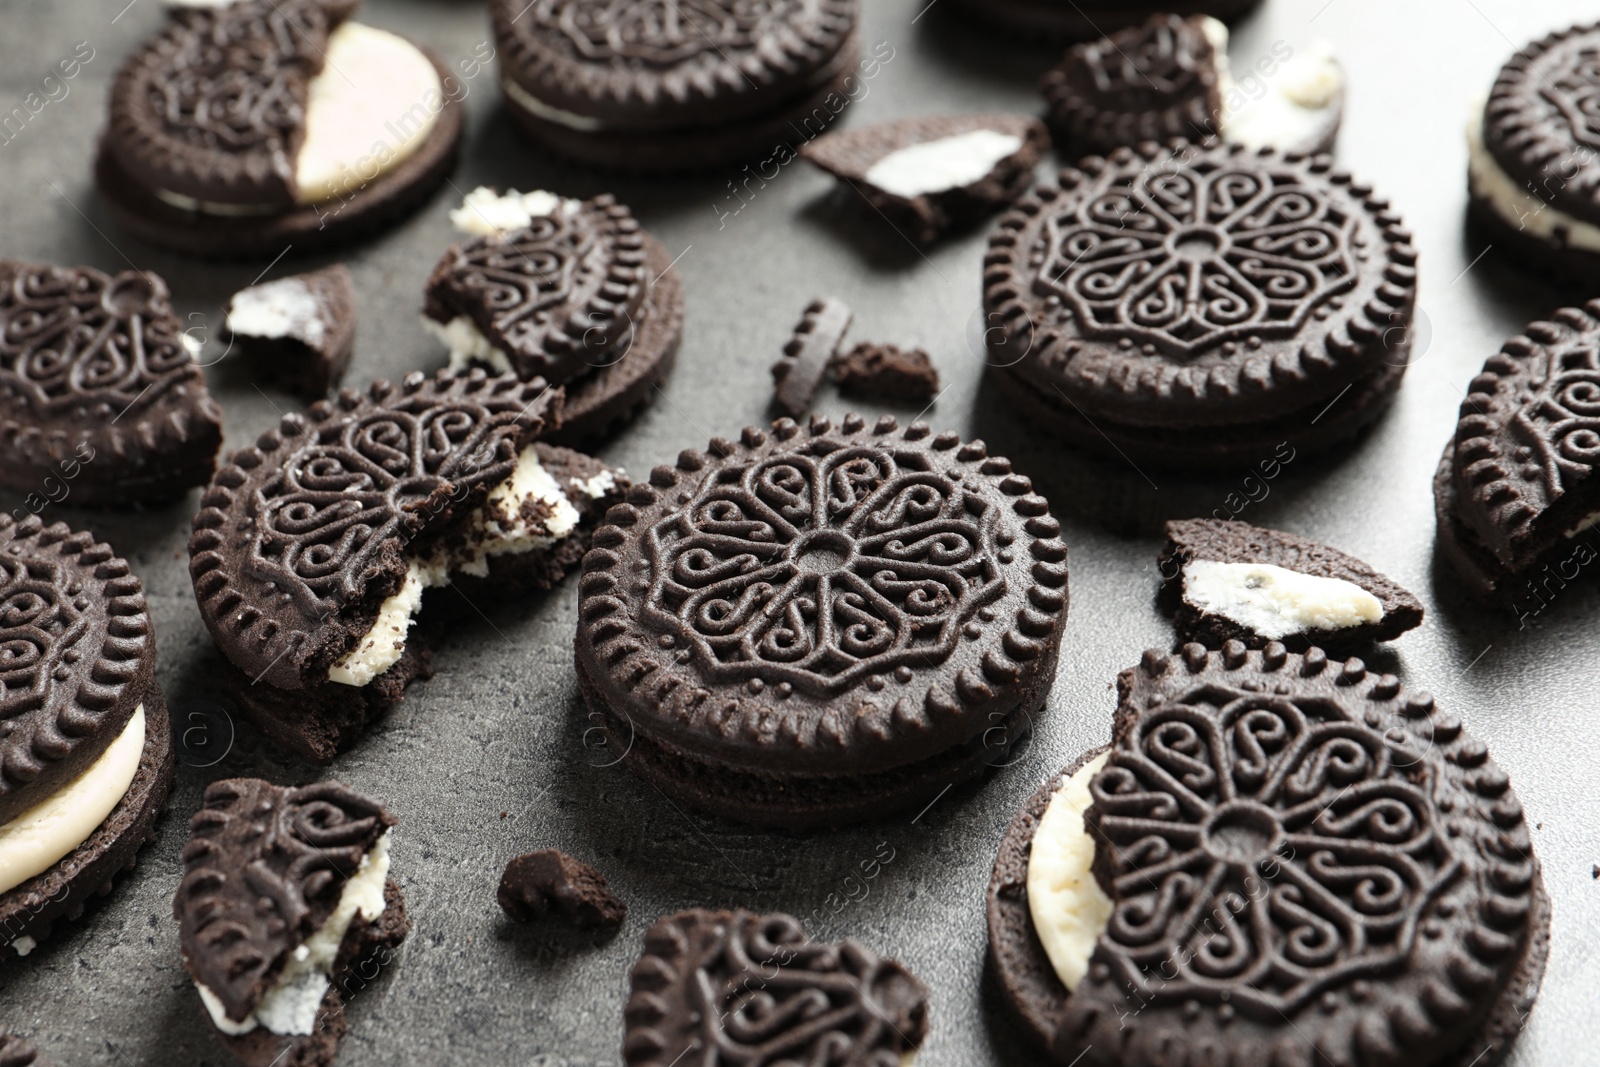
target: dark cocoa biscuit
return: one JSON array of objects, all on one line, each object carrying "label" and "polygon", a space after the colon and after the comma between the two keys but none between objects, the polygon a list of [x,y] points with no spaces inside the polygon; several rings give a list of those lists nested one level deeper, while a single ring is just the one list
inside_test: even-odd
[{"label": "dark cocoa biscuit", "polygon": [[1387,204],[1322,157],[1307,158],[1214,143],[1125,149],[1062,171],[1059,184],[1037,187],[1003,218],[986,257],[985,309],[995,326],[987,335],[994,368],[1090,421],[1184,437],[1202,448],[1222,434],[1251,434],[1270,423],[1332,405],[1356,385],[1385,398],[1395,370],[1403,371],[1415,298],[1415,249]]},{"label": "dark cocoa biscuit", "polygon": [[[215,1023],[248,1029],[218,1036],[241,1061],[254,1067],[281,1062],[328,1064],[345,1029],[340,992],[357,964],[398,947],[410,929],[399,887],[388,877],[388,835],[396,820],[378,802],[331,781],[292,789],[256,779],[231,779],[208,786],[203,807],[191,820],[191,838],[183,853],[185,873],[173,900],[184,963]],[[307,1019],[304,1000],[319,984],[326,988]],[[297,994],[281,999],[276,994],[292,986]]]},{"label": "dark cocoa biscuit", "polygon": [[508,916],[519,923],[551,915],[555,915],[583,929],[619,927],[626,918],[627,906],[610,891],[605,876],[596,869],[557,850],[545,849],[517,856],[507,864],[497,891],[498,902]]},{"label": "dark cocoa biscuit", "polygon": [[969,226],[1017,199],[1033,182],[1034,170],[1050,143],[1042,123],[1033,118],[1000,112],[904,119],[875,126],[825,134],[802,144],[799,155],[857,190],[865,200],[915,243],[930,243],[950,230]]},{"label": "dark cocoa biscuit", "polygon": [[781,358],[770,368],[775,384],[774,405],[789,416],[799,417],[807,412],[834,359],[853,318],[853,312],[843,302],[831,297],[815,299],[808,305],[785,346]]},{"label": "dark cocoa biscuit", "polygon": [[1600,289],[1600,254],[1569,244],[1570,230],[1559,226],[1550,238],[1540,236],[1529,226],[1527,218],[1508,219],[1484,196],[1470,192],[1470,184],[1466,219],[1469,233],[1487,249],[1498,249],[1509,253],[1516,270],[1522,270],[1564,287],[1575,300]]},{"label": "dark cocoa biscuit", "polygon": [[264,373],[310,401],[322,399],[340,383],[353,355],[356,326],[355,296],[352,277],[346,265],[338,264],[321,270],[254,285],[233,295],[228,306],[226,324],[230,337],[252,361],[252,369]]},{"label": "dark cocoa biscuit", "polygon": [[1208,15],[1231,23],[1255,9],[1261,0],[1171,0],[1158,4],[1125,4],[1100,0],[1088,3],[1062,3],[1057,0],[958,0],[957,7],[974,18],[1013,33],[1071,41],[1094,41],[1106,35],[1140,25],[1153,15],[1165,12],[1179,16]]},{"label": "dark cocoa biscuit", "polygon": [[111,276],[89,267],[67,268],[0,260],[0,486],[23,494],[93,506],[159,503],[179,496],[210,478],[221,440],[220,413],[187,346],[164,281],[154,273],[129,271]]},{"label": "dark cocoa biscuit", "polygon": [[[1173,608],[1175,625],[1182,642],[1196,641],[1214,649],[1233,639],[1255,649],[1277,640],[1292,651],[1304,651],[1311,646],[1347,648],[1394,639],[1423,622],[1424,608],[1415,596],[1360,560],[1310,539],[1230,520],[1194,519],[1167,522],[1167,541],[1157,562],[1166,584],[1163,592]],[[1376,599],[1377,618],[1344,619],[1341,628],[1306,626],[1303,617],[1297,623],[1270,611],[1265,618],[1234,618],[1216,603],[1197,596],[1190,586],[1190,567],[1196,563],[1266,565],[1317,578],[1336,579],[1355,585]],[[1267,622],[1275,632],[1264,634],[1257,628]]]},{"label": "dark cocoa biscuit", "polygon": [[530,216],[525,227],[477,236],[446,251],[426,284],[424,315],[441,326],[464,317],[520,377],[562,384],[596,366],[617,360],[618,347],[630,338],[649,288],[642,231],[628,208],[606,194],[581,203],[549,197],[550,211]]},{"label": "dark cocoa biscuit", "polygon": [[[883,417],[872,427],[853,414],[836,426],[816,415],[805,428],[788,419],[681,454],[675,467],[658,467],[608,514],[584,563],[575,656],[580,685],[591,708],[635,740],[625,761],[639,773],[679,781],[684,800],[742,821],[778,826],[815,826],[886,814],[934,796],[952,781],[1005,757],[1024,731],[996,729],[1039,710],[1053,678],[1066,609],[1066,552],[1047,502],[1003,459],[988,456],[983,444]],[[887,790],[874,810],[869,800],[876,789]]]},{"label": "dark cocoa biscuit", "polygon": [[863,343],[835,356],[830,369],[843,393],[910,402],[932,401],[939,394],[939,375],[927,353],[920,348],[902,349],[895,345]]},{"label": "dark cocoa biscuit", "polygon": [[1204,16],[1153,15],[1145,24],[1116,32],[1106,38],[1073,46],[1041,82],[1051,129],[1059,144],[1073,156],[1108,153],[1118,147],[1149,141],[1165,142],[1177,139],[1196,141],[1221,134],[1218,122],[1224,103],[1213,41],[1203,29]]},{"label": "dark cocoa biscuit", "polygon": [[630,996],[625,1009],[624,1063],[631,1067],[666,1067],[685,1058],[710,1065],[755,1062],[777,1048],[797,1063],[900,1064],[917,1051],[929,1032],[928,988],[903,965],[851,940],[831,945],[810,940],[799,921],[789,915],[695,909],[659,919],[645,934],[643,954],[630,973]]},{"label": "dark cocoa biscuit", "polygon": [[[1533,1004],[1548,951],[1549,903],[1520,803],[1485,748],[1425,692],[1404,692],[1392,675],[1374,676],[1357,660],[1331,661],[1317,648],[1297,656],[1275,643],[1253,652],[1234,641],[1214,653],[1192,644],[1176,657],[1153,652],[1119,678],[1119,705],[1108,763],[1091,780],[1085,831],[1095,840],[1094,876],[1113,906],[1083,979],[1063,1001],[1053,1002],[1048,970],[1013,968],[1017,1003],[1055,1062],[1126,1067],[1176,1046],[1226,1055],[1236,1063],[1296,1062],[1317,1050],[1359,1062],[1453,1066],[1502,1062]],[[991,909],[1000,967],[1031,950],[1012,889],[1013,907]],[[1015,866],[1023,847],[1009,839],[1001,854]],[[1163,907],[1179,893],[1182,907]]]}]

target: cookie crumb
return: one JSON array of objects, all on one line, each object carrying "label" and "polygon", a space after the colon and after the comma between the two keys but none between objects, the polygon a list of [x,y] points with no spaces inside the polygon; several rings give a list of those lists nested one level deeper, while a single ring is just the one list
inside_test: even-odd
[{"label": "cookie crumb", "polygon": [[553,848],[520,855],[508,863],[498,888],[498,901],[508,916],[518,922],[528,922],[554,913],[582,929],[619,927],[626,916],[627,906],[608,890],[606,878],[596,869]]},{"label": "cookie crumb", "polygon": [[923,402],[932,400],[939,392],[939,376],[927,352],[919,348],[904,349],[892,344],[862,343],[835,357],[831,369],[841,391],[857,395],[885,399]]}]

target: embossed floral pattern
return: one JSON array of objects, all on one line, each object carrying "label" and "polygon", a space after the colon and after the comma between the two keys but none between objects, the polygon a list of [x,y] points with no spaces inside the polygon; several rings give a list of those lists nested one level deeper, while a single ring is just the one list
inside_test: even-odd
[{"label": "embossed floral pattern", "polygon": [[1600,461],[1600,355],[1589,336],[1551,352],[1546,365],[1547,375],[1532,374],[1525,384],[1524,404],[1511,415],[1510,425],[1516,445],[1515,456],[1528,481],[1542,485],[1546,502],[1553,502],[1564,494],[1565,487],[1588,476]]},{"label": "embossed floral pattern", "polygon": [[903,468],[887,449],[850,446],[822,455],[793,454],[767,459],[710,481],[684,510],[664,519],[649,534],[647,547],[654,575],[644,614],[655,627],[680,635],[697,651],[702,669],[717,677],[786,683],[816,695],[843,691],[865,676],[944,661],[960,639],[963,622],[1004,590],[994,559],[989,509],[948,477],[933,471]]},{"label": "embossed floral pattern", "polygon": [[669,68],[705,53],[715,56],[756,50],[770,27],[784,25],[804,10],[799,0],[559,0],[538,0],[520,17],[538,30],[545,41],[564,41],[574,56],[587,61]]},{"label": "embossed floral pattern", "polygon": [[70,652],[88,629],[82,610],[88,603],[68,590],[68,580],[60,567],[47,561],[0,555],[0,720],[9,719],[43,705],[65,656],[80,659],[82,653]]}]

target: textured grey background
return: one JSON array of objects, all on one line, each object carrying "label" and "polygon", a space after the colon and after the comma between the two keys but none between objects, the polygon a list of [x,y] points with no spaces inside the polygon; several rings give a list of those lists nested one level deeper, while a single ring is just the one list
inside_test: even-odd
[{"label": "textured grey background", "polygon": [[[1049,494],[1071,545],[1072,607],[1058,682],[1030,750],[981,789],[948,794],[921,816],[810,839],[758,835],[683,814],[588,745],[569,661],[576,584],[526,604],[460,614],[437,641],[439,671],[327,773],[385,799],[400,819],[394,863],[416,923],[411,940],[382,978],[355,998],[342,1064],[617,1064],[626,972],[655,916],[692,904],[791,910],[823,937],[854,936],[909,963],[933,989],[933,1030],[921,1063],[936,1067],[1032,1062],[985,978],[982,895],[999,837],[1014,808],[1054,769],[1108,736],[1114,673],[1172,636],[1153,604],[1157,518],[1209,512],[1246,496],[1240,479],[1191,481],[1083,458],[1039,439],[995,401],[967,335],[978,304],[982,233],[922,255],[802,163],[764,184],[733,171],[683,180],[620,180],[554,163],[514,134],[487,70],[470,80],[467,155],[450,188],[411,222],[349,255],[362,315],[352,384],[441,365],[441,353],[415,324],[423,279],[451,236],[445,211],[480,182],[622,196],[679,260],[689,302],[681,365],[654,407],[604,452],[636,473],[767,417],[768,367],[803,305],[819,292],[844,296],[858,313],[852,337],[925,344],[949,384],[928,420],[985,439]],[[1423,596],[1431,617],[1383,662],[1460,714],[1511,773],[1528,811],[1555,907],[1555,943],[1544,990],[1514,1063],[1600,1062],[1594,979],[1600,914],[1600,744],[1594,710],[1600,594],[1570,587],[1524,628],[1462,600],[1453,575],[1434,566],[1430,477],[1465,384],[1504,337],[1565,301],[1501,260],[1462,234],[1467,104],[1521,42],[1600,7],[1501,0],[1272,0],[1239,31],[1234,58],[1247,63],[1280,38],[1300,49],[1319,36],[1334,40],[1352,82],[1339,160],[1393,198],[1421,246],[1421,304],[1432,332],[1393,413],[1337,463],[1293,462],[1240,516],[1318,537],[1361,556]],[[29,1033],[62,1064],[223,1063],[179,962],[170,905],[186,823],[207,780],[242,774],[303,783],[320,772],[282,760],[242,723],[234,735],[181,557],[195,498],[145,515],[48,510],[113,542],[145,580],[158,630],[162,681],[187,741],[187,765],[157,839],[106,906],[0,974],[0,1022]],[[200,265],[119,235],[97,203],[87,173],[108,83],[121,57],[161,22],[156,0],[4,0],[0,18],[0,113],[19,103],[80,40],[96,49],[81,75],[0,152],[0,255],[161,272],[194,326],[216,328],[223,301],[268,264]],[[894,50],[848,118],[852,124],[935,111],[1038,108],[1032,85],[1055,53],[1007,43],[966,26],[941,0],[914,22],[927,0],[867,0],[865,40]],[[507,924],[493,899],[501,864],[518,851],[553,845],[600,864],[633,910],[612,941]],[[413,34],[456,63],[488,37],[482,4],[434,0],[369,0],[362,19]],[[297,405],[229,356],[207,373],[225,410],[229,445],[247,442]],[[860,865],[881,854],[894,857],[866,882]],[[846,410],[830,392],[819,409]]]}]

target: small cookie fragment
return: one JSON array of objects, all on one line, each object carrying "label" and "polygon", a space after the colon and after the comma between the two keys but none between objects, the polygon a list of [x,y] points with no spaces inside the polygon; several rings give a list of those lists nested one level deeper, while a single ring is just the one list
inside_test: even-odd
[{"label": "small cookie fragment", "polygon": [[766,1050],[783,1050],[782,1063],[878,1066],[907,1064],[929,1034],[928,989],[904,964],[880,956],[853,940],[832,944],[810,940],[799,921],[789,915],[695,909],[659,919],[644,936],[644,952],[631,971],[623,1054],[626,1067],[663,1067],[690,1062],[711,1067],[773,1062]]},{"label": "small cookie fragment", "polygon": [[356,320],[353,281],[349,269],[343,263],[312,272],[278,279],[241,290],[232,297],[227,310],[226,329],[251,357],[255,368],[282,382],[286,388],[310,401],[322,399],[340,383],[353,355]]},{"label": "small cookie fragment", "polygon": [[498,888],[498,903],[510,918],[522,923],[553,914],[569,921],[581,929],[616,928],[626,919],[627,906],[609,890],[607,880],[600,871],[558,850],[544,849],[517,856],[506,867]]},{"label": "small cookie fragment", "polygon": [[835,357],[831,369],[841,391],[860,396],[915,402],[932,400],[939,393],[939,376],[927,353],[920,348],[904,349],[891,344],[861,343]]},{"label": "small cookie fragment", "polygon": [[1196,519],[1169,522],[1166,526],[1167,541],[1159,560],[1161,574],[1168,581],[1164,593],[1175,605],[1175,623],[1182,641],[1196,641],[1214,649],[1233,639],[1255,649],[1277,640],[1296,652],[1313,646],[1346,648],[1365,643],[1392,640],[1422,623],[1424,608],[1416,597],[1363,562],[1340,551],[1296,535],[1229,520]]},{"label": "small cookie fragment", "polygon": [[41,1058],[36,1046],[28,1039],[0,1027],[0,1067],[49,1067],[48,1062]]},{"label": "small cookie fragment", "polygon": [[775,405],[792,417],[799,417],[808,410],[853,318],[853,312],[842,301],[828,297],[815,299],[806,309],[780,359],[771,367],[775,385]]},{"label": "small cookie fragment", "polygon": [[998,113],[913,118],[823,135],[803,144],[799,155],[853,187],[907,237],[917,244],[929,244],[952,229],[968,226],[1017,199],[1032,183],[1034,168],[1050,144],[1043,124],[1031,117]]}]

